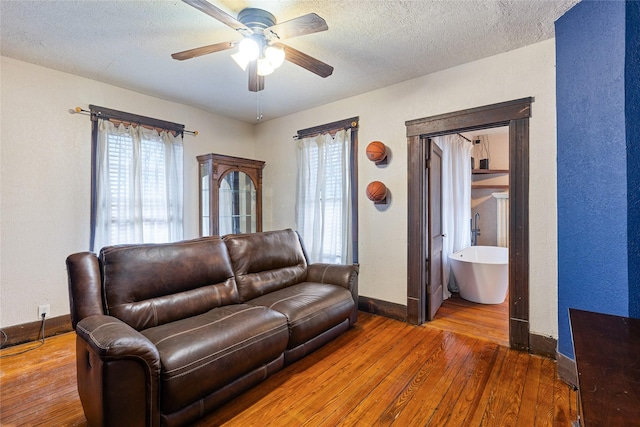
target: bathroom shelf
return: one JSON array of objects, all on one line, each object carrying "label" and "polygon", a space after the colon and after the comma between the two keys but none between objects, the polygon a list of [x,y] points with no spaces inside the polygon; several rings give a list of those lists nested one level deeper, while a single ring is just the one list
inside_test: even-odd
[{"label": "bathroom shelf", "polygon": [[476,183],[472,184],[472,189],[509,189],[509,185],[489,184],[474,184]]},{"label": "bathroom shelf", "polygon": [[[506,184],[493,184],[478,182],[472,182],[472,189],[508,189],[510,185]],[[497,169],[472,169],[472,175],[488,175],[509,174],[509,170]]]},{"label": "bathroom shelf", "polygon": [[508,174],[510,170],[501,170],[481,169],[472,169],[472,174]]}]

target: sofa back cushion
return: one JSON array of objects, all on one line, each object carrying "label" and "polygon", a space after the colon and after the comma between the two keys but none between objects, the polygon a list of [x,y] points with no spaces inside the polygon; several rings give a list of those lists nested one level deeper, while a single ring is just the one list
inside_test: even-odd
[{"label": "sofa back cushion", "polygon": [[262,295],[305,281],[307,272],[307,261],[299,237],[293,230],[286,230],[249,234],[228,235],[223,237],[228,249],[242,303]]},{"label": "sofa back cushion", "polygon": [[215,236],[173,243],[159,244],[116,245],[103,248],[99,254],[102,267],[104,297],[107,314],[119,318],[137,330],[141,330],[205,312],[216,307],[239,302],[239,296],[226,247],[220,237]]}]

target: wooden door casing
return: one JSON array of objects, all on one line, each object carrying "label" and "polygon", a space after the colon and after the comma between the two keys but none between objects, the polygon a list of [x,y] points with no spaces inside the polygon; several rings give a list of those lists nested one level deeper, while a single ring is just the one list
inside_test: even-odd
[{"label": "wooden door casing", "polygon": [[405,122],[408,147],[408,212],[407,297],[406,318],[409,323],[422,325],[427,319],[425,311],[427,293],[423,291],[426,259],[424,244],[427,217],[424,187],[425,159],[425,137],[430,137],[502,126],[509,126],[510,203],[509,222],[509,331],[511,348],[529,351],[529,176],[529,121],[533,99],[530,97],[413,120]]}]

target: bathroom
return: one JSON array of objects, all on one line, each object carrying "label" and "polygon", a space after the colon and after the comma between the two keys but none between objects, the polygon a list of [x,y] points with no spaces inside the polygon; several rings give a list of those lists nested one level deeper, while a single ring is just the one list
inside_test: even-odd
[{"label": "bathroom", "polygon": [[[478,246],[506,247],[508,240],[509,139],[509,128],[505,126],[458,134],[462,137],[472,142],[471,154],[472,158],[471,185],[471,208],[469,222],[471,231],[470,242]],[[459,293],[453,292],[451,298],[445,300],[435,319],[444,322],[443,328],[458,328],[467,329],[464,323],[469,322],[468,329],[473,329],[473,333],[504,345],[509,346],[508,297],[502,303],[481,304],[463,299]]]},{"label": "bathroom", "polygon": [[[509,175],[509,141],[508,126],[496,128],[484,129],[475,133],[466,133],[462,135],[470,139],[475,143],[472,151],[475,167],[472,171],[471,207],[472,217],[479,213],[477,224],[480,231],[475,244],[479,246],[506,246],[506,242],[499,242],[499,237],[503,238],[505,230],[500,230],[498,226],[498,198],[508,197]],[[480,169],[480,163],[481,159],[488,159],[488,167]]]}]

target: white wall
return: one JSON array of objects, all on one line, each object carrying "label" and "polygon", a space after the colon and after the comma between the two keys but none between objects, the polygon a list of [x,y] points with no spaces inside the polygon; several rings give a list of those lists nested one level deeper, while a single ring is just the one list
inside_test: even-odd
[{"label": "white wall", "polygon": [[88,250],[89,242],[91,125],[88,116],[68,114],[68,110],[79,106],[86,109],[91,104],[184,124],[188,130],[199,130],[199,136],[184,135],[185,179],[185,238],[198,237],[198,173],[196,155],[213,152],[253,158],[255,143],[253,126],[186,106],[7,58],[1,57],[0,166],[0,323],[3,327],[37,321],[37,305],[50,304],[52,317],[69,313],[65,259],[70,253]]},{"label": "white wall", "polygon": [[[359,210],[360,293],[365,296],[406,305],[407,272],[407,152],[405,121],[470,108],[527,97],[534,97],[530,128],[530,328],[533,333],[557,337],[556,175],[555,40],[548,40],[534,45],[415,79],[257,125],[256,157],[266,161],[264,184],[265,229],[295,228],[295,145],[292,139],[297,130],[355,116],[360,116],[359,144]],[[374,179],[384,182],[391,191],[391,203],[384,209],[376,208],[364,195],[365,186]],[[381,140],[392,152],[387,168],[378,168],[366,158],[364,148],[372,140]]]},{"label": "white wall", "polygon": [[[98,105],[185,124],[188,129],[200,131],[199,137],[185,136],[185,238],[198,236],[196,155],[211,152],[254,158],[267,161],[264,172],[264,230],[294,227],[296,160],[293,136],[297,130],[354,116],[360,116],[359,146],[359,209],[360,293],[366,296],[406,305],[407,249],[407,155],[404,121],[531,96],[535,97],[530,125],[530,303],[531,332],[557,337],[556,163],[555,116],[555,49],[553,39],[538,44],[436,73],[254,126],[227,119],[192,108],[6,58],[1,58],[1,128],[0,175],[1,179],[0,242],[0,325],[9,326],[37,320],[37,304],[50,303],[53,317],[69,313],[66,274],[64,260],[71,252],[87,250],[89,237],[90,127],[88,117],[68,114],[67,110],[76,106]],[[386,168],[378,168],[366,158],[364,148],[373,140],[382,140],[392,150]],[[382,180],[391,190],[391,201],[387,206],[373,205],[364,194],[365,185],[374,180]]]}]

